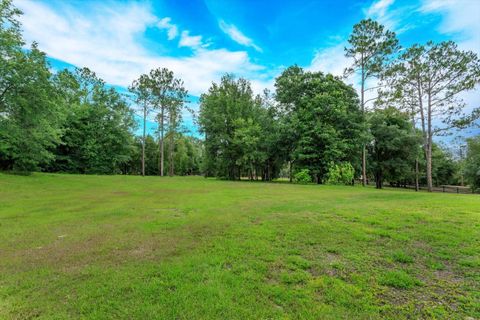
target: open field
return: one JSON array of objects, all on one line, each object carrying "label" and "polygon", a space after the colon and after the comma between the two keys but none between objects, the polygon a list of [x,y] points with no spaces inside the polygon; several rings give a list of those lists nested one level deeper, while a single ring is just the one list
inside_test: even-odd
[{"label": "open field", "polygon": [[472,195],[414,193],[401,190],[375,190],[370,188],[218,181],[196,177],[175,178],[41,174],[18,176],[0,174],[0,319],[54,319],[77,318],[100,319],[247,319],[446,318],[451,319],[480,318],[480,196]]}]

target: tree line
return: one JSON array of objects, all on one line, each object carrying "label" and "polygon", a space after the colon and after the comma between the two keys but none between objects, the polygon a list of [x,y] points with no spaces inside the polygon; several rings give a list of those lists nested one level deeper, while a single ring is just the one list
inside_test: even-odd
[{"label": "tree line", "polygon": [[[480,83],[480,60],[474,52],[461,50],[453,41],[436,43],[416,44],[407,48],[402,48],[395,34],[376,21],[365,19],[354,26],[344,55],[351,60],[351,67],[347,68],[343,77],[336,77],[330,74],[306,71],[297,66],[289,67],[275,80],[275,94],[253,95],[249,82],[244,79],[235,79],[232,74],[224,76],[218,84],[214,83],[206,94],[201,95],[199,121],[201,130],[205,135],[205,174],[230,179],[245,177],[273,180],[288,169],[290,180],[294,179],[319,183],[353,183],[355,177],[360,177],[364,186],[372,176],[378,189],[386,181],[397,185],[414,184],[418,191],[419,183],[425,183],[431,192],[434,185],[464,182],[453,177],[464,177],[463,164],[474,156],[458,161],[433,142],[433,137],[470,126],[478,119],[480,112],[478,108],[469,113],[459,94],[473,89]],[[343,81],[352,74],[358,81],[360,88],[358,93]],[[469,183],[475,187],[480,171],[468,169]],[[476,137],[468,140],[469,153],[474,152]],[[479,163],[467,165],[479,168]]]},{"label": "tree line", "polygon": [[[458,158],[434,142],[433,137],[473,124],[479,116],[478,108],[468,114],[458,94],[474,89],[480,80],[480,61],[474,52],[460,50],[454,42],[429,43],[402,48],[395,34],[373,20],[363,20],[354,26],[344,55],[352,61],[343,78],[320,72],[307,71],[295,65],[284,70],[275,80],[275,90],[255,95],[248,80],[227,74],[201,95],[197,120],[203,139],[187,136],[182,129],[182,115],[187,111],[188,93],[182,81],[166,68],[156,68],[132,82],[127,95],[111,87],[88,68],[52,72],[45,55],[34,42],[26,51],[18,16],[22,13],[8,0],[1,0],[0,9],[0,169],[21,172],[35,171],[104,174],[180,175],[195,174],[234,180],[244,178],[267,181],[286,176],[290,181],[351,184],[358,178],[365,184],[373,179],[379,189],[386,181],[393,185],[427,184],[430,190],[438,184],[468,183],[474,187],[480,187],[479,137],[467,139],[467,150]],[[360,88],[358,92],[344,81],[347,76],[354,77]],[[147,121],[156,120],[157,132],[146,132]],[[142,135],[134,134],[139,127]]]},{"label": "tree line", "polygon": [[[131,103],[130,97],[109,86],[92,71],[85,68],[52,72],[45,55],[34,42],[26,51],[18,16],[22,13],[13,6],[10,0],[1,0],[0,5],[0,169],[24,173],[35,171],[99,174],[163,174],[164,164],[169,168],[169,175],[199,174],[202,149],[200,140],[185,135],[179,126],[181,119],[181,109],[186,93],[179,80],[175,79],[170,71],[163,69],[154,69],[147,77],[143,76],[132,84],[131,90],[136,97],[136,102],[148,112],[152,107],[159,108],[158,122],[159,126],[158,134],[145,136],[140,140],[134,133],[138,126]],[[143,100],[144,77],[151,86],[154,99]],[[164,145],[168,151],[168,159],[164,159]],[[175,88],[177,96],[171,96],[171,88]],[[153,145],[161,146],[161,156]],[[143,153],[145,161],[140,162]],[[143,169],[137,163],[144,163]]]}]

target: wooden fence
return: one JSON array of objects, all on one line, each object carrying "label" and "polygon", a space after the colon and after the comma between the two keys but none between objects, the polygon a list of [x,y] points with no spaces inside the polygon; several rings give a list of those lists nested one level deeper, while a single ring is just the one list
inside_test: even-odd
[{"label": "wooden fence", "polygon": [[[432,190],[434,192],[450,193],[465,194],[479,194],[479,191],[475,192],[469,187],[462,186],[448,185],[443,185],[439,186],[434,186]],[[414,185],[410,185],[402,186],[398,187],[394,185],[386,185],[386,187],[401,188],[411,189],[415,190],[415,186]],[[419,190],[423,191],[427,191],[428,190],[427,186],[421,185],[423,186],[419,186]]]}]

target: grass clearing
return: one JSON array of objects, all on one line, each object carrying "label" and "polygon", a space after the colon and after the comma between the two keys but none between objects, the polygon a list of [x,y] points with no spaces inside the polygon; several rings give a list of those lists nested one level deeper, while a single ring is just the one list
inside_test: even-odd
[{"label": "grass clearing", "polygon": [[446,318],[451,319],[480,318],[480,197],[475,195],[432,194],[398,190],[375,190],[370,188],[217,181],[198,177],[174,177],[93,176],[46,174],[17,176],[1,174],[0,182],[0,319],[62,319],[66,318],[123,319],[264,319],[411,318]]}]

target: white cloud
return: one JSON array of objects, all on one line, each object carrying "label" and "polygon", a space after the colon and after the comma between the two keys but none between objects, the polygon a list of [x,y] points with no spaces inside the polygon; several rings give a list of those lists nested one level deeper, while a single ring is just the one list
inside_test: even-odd
[{"label": "white cloud", "polygon": [[344,47],[346,46],[346,42],[342,42],[337,45],[320,50],[316,52],[310,66],[307,67],[307,70],[312,71],[321,71],[326,73],[330,73],[337,76],[342,76],[345,69],[351,65],[351,61],[344,54]]},{"label": "white cloud", "polygon": [[112,5],[91,4],[85,12],[80,12],[73,6],[66,2],[54,7],[37,1],[22,0],[14,3],[25,13],[21,18],[25,37],[28,42],[37,41],[40,48],[50,57],[64,61],[79,67],[88,67],[94,71],[109,84],[126,87],[141,74],[149,72],[152,68],[165,67],[173,71],[177,77],[181,77],[190,93],[197,96],[206,91],[213,81],[218,81],[223,74],[227,72],[236,74],[250,79],[262,81],[259,71],[265,68],[252,62],[246,51],[232,51],[225,49],[210,49],[201,43],[201,36],[190,36],[188,32],[182,32],[180,42],[194,49],[189,55],[176,57],[148,51],[143,45],[144,33],[147,27],[172,24],[170,20],[161,20],[152,14],[151,8],[145,3],[116,3]]},{"label": "white cloud", "polygon": [[407,17],[413,13],[417,7],[416,5],[403,6],[393,9],[392,6],[396,0],[379,0],[373,2],[368,8],[364,9],[365,16],[372,19],[377,21],[381,24],[385,26],[386,29],[396,32],[396,34],[400,34],[415,27],[411,22],[409,24]]},{"label": "white cloud", "polygon": [[[480,55],[480,1],[474,0],[424,0],[420,11],[425,14],[437,13],[441,14],[443,18],[438,31],[444,34],[451,35],[459,39],[457,42],[460,48],[464,50],[470,50],[475,52]],[[467,106],[465,111],[468,112],[480,106],[480,84],[474,90],[461,94],[461,97],[465,102]]]},{"label": "white cloud", "polygon": [[458,42],[461,47],[466,50],[472,50],[480,54],[480,1],[476,0],[424,0],[420,11],[427,14],[432,13],[439,13],[444,17],[440,25],[439,32],[446,34],[460,34],[460,41]]},{"label": "white cloud", "polygon": [[226,22],[222,20],[220,21],[219,22],[219,26],[222,31],[226,34],[234,41],[244,46],[253,48],[257,51],[262,52],[262,49],[255,44],[252,39],[251,39],[246,36],[234,25],[225,23]]},{"label": "white cloud", "polygon": [[389,7],[393,4],[395,0],[380,0],[376,2],[375,2],[369,7],[367,11],[367,15],[375,15],[380,17],[384,17],[386,14]]},{"label": "white cloud", "polygon": [[202,36],[198,35],[199,36],[190,36],[188,30],[182,32],[181,37],[179,44],[180,47],[186,47],[197,48],[201,46],[202,44]]},{"label": "white cloud", "polygon": [[158,28],[167,30],[167,35],[169,40],[172,40],[177,37],[178,33],[178,27],[175,25],[171,23],[171,19],[170,17],[166,17],[162,19],[157,23]]}]

